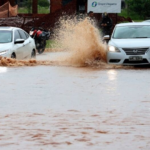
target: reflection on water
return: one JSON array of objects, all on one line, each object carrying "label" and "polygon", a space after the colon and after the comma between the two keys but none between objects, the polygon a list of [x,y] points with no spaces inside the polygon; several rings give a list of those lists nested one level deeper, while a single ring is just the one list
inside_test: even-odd
[{"label": "reflection on water", "polygon": [[6,73],[7,71],[7,67],[0,67],[0,73]]},{"label": "reflection on water", "polygon": [[111,80],[112,81],[117,79],[117,71],[115,70],[110,70],[107,72],[109,80]]},{"label": "reflection on water", "polygon": [[[109,93],[114,93],[116,91],[117,85],[117,71],[113,69],[109,70],[107,73],[108,77],[109,85],[107,89],[108,93],[111,94]],[[113,82],[112,83],[112,81],[113,81]]]}]

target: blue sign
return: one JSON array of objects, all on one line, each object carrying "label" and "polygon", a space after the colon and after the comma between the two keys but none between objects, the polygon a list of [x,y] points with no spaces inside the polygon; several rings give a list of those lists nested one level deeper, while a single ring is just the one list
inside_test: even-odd
[{"label": "blue sign", "polygon": [[97,6],[97,2],[93,2],[92,5],[92,7],[96,7]]}]

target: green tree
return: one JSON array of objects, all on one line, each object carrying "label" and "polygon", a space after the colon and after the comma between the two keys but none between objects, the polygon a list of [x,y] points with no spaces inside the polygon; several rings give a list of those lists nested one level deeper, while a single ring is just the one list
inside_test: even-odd
[{"label": "green tree", "polygon": [[25,5],[27,9],[28,13],[32,13],[32,0],[26,0],[25,3]]},{"label": "green tree", "polygon": [[127,4],[127,8],[129,12],[136,12],[140,17],[141,18],[142,18],[144,19],[150,15],[150,9],[149,8],[150,4],[150,0],[125,0],[126,4]]},{"label": "green tree", "polygon": [[49,7],[50,4],[48,0],[38,0],[38,5],[42,7]]}]

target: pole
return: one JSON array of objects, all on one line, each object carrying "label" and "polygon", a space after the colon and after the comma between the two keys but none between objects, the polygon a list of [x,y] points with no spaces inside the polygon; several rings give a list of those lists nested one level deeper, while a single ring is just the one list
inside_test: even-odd
[{"label": "pole", "polygon": [[116,25],[118,21],[118,14],[116,12]]},{"label": "pole", "polygon": [[38,12],[37,5],[38,7],[38,0],[32,0],[32,12],[33,14],[37,14]]}]

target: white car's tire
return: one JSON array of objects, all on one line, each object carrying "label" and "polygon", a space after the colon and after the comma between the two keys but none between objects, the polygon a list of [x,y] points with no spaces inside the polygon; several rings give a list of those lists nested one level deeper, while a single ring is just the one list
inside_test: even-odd
[{"label": "white car's tire", "polygon": [[36,58],[36,52],[33,48],[31,55],[31,58]]}]

